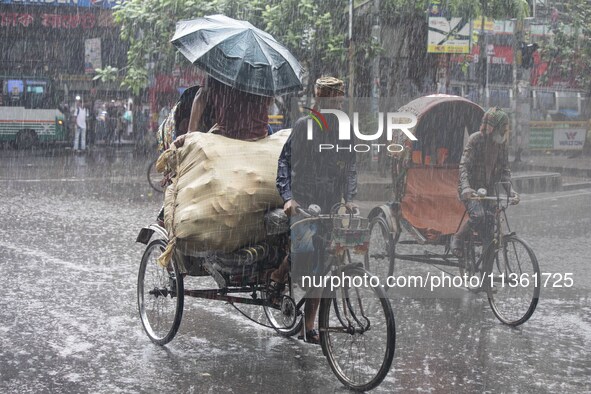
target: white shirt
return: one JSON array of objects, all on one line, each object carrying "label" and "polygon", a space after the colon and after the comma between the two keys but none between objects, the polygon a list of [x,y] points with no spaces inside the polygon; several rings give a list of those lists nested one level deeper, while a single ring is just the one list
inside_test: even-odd
[{"label": "white shirt", "polygon": [[86,127],[86,123],[87,111],[85,108],[81,107],[77,107],[76,110],[76,123],[78,127],[85,129]]}]

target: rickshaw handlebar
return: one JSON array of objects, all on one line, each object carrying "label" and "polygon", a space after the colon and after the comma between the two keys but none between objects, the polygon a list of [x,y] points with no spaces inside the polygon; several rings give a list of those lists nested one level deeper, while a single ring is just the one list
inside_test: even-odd
[{"label": "rickshaw handlebar", "polygon": [[475,194],[474,193],[470,199],[470,200],[481,201],[494,201],[498,203],[499,205],[504,201],[508,202],[506,206],[504,206],[505,208],[509,205],[515,205],[519,203],[519,198],[516,198],[508,195],[490,196],[482,196]]},{"label": "rickshaw handlebar", "polygon": [[302,215],[304,218],[290,225],[290,229],[295,226],[300,225],[307,222],[312,222],[320,220],[330,220],[338,217],[342,217],[343,219],[350,218],[359,217],[359,211],[357,208],[356,212],[345,214],[339,214],[341,215],[335,213],[331,214],[321,214],[320,207],[312,203],[307,210],[300,207],[296,207],[296,212]]},{"label": "rickshaw handlebar", "polygon": [[483,200],[494,201],[501,200],[510,199],[510,197],[505,195],[496,197],[494,196],[479,196],[475,194],[470,197],[471,200]]}]

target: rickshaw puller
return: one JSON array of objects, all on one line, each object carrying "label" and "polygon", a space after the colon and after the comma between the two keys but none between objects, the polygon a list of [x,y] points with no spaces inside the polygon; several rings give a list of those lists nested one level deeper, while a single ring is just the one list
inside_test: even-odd
[{"label": "rickshaw puller", "polygon": [[[322,213],[329,213],[332,207],[344,199],[347,209],[355,211],[356,207],[351,201],[357,191],[357,180],[355,152],[349,151],[319,151],[318,146],[323,143],[333,144],[337,143],[339,122],[335,115],[327,113],[326,118],[329,130],[323,131],[313,122],[313,140],[307,140],[307,132],[309,116],[302,117],[296,122],[290,135],[284,146],[278,161],[276,186],[284,202],[284,210],[288,216],[297,216],[297,208],[300,204],[306,207],[310,204],[316,204],[320,206]],[[332,77],[322,77],[317,80],[315,85],[316,109],[325,108],[341,108],[344,96],[343,81]],[[307,249],[297,244],[298,232],[305,230],[295,227],[291,234],[292,244],[290,258],[294,260],[294,267],[308,259],[316,265],[322,265],[325,259],[325,248],[322,241],[316,236],[310,250],[293,253],[297,249]],[[319,304],[319,298],[308,298],[304,307],[305,333],[298,338],[317,345],[319,341],[318,333],[313,327]],[[285,284],[286,277],[291,265],[287,256],[277,269],[270,276],[269,292],[273,298],[280,296]]]},{"label": "rickshaw puller", "polygon": [[484,245],[489,244],[492,233],[487,225],[487,211],[491,209],[484,201],[471,199],[477,189],[483,188],[489,191],[494,190],[497,183],[502,182],[506,192],[510,197],[512,205],[519,203],[519,196],[513,189],[511,183],[511,172],[509,167],[508,156],[509,116],[499,108],[493,107],[484,114],[479,131],[471,135],[464,149],[459,167],[459,177],[458,192],[461,200],[465,205],[469,218],[451,238],[450,247],[453,254],[459,257],[463,254],[463,243],[471,231],[478,231]]}]

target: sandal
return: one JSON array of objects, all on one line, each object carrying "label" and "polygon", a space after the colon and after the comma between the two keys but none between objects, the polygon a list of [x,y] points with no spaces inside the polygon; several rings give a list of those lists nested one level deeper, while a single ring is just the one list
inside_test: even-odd
[{"label": "sandal", "polygon": [[313,330],[306,331],[305,335],[300,335],[299,334],[298,339],[303,340],[308,343],[315,344],[320,344],[320,339],[318,331],[315,329],[311,329]]},{"label": "sandal", "polygon": [[267,301],[271,302],[275,306],[281,306],[281,299],[285,290],[285,283],[276,282],[270,278],[266,291]]}]

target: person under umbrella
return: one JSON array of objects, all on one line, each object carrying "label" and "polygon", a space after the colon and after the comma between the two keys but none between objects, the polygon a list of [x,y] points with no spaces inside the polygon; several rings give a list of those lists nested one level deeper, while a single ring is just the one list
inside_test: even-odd
[{"label": "person under umbrella", "polygon": [[204,112],[207,103],[213,104],[216,124],[212,131],[230,138],[245,140],[255,140],[265,137],[268,133],[268,110],[274,96],[295,92],[303,88],[301,80],[304,70],[292,54],[269,34],[244,21],[240,21],[221,15],[213,15],[193,20],[178,21],[172,43],[189,61],[206,72],[210,77],[205,87],[200,90],[195,97],[189,123],[189,132],[196,131]]},{"label": "person under umbrella", "polygon": [[210,77],[205,86],[199,89],[194,99],[188,128],[189,132],[197,131],[197,127],[201,122],[207,103],[211,103],[212,107],[215,108],[213,132],[230,138],[242,140],[258,140],[268,135],[269,128],[268,121],[268,108],[273,103],[273,98],[246,93],[218,81]]}]

